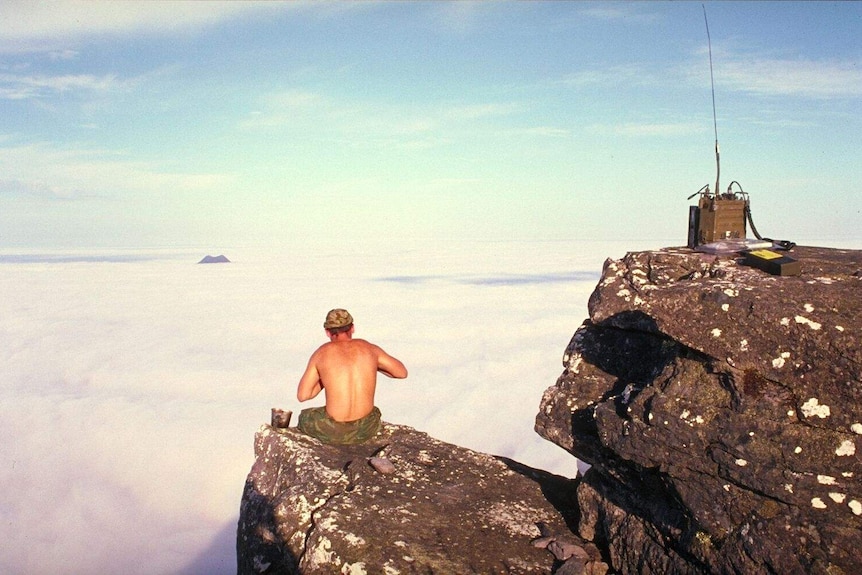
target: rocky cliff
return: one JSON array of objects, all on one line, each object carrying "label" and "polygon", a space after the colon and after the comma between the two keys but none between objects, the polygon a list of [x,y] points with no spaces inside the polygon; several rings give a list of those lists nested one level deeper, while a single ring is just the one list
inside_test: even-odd
[{"label": "rocky cliff", "polygon": [[575,333],[563,357],[564,370],[556,385],[545,392],[536,421],[537,432],[592,465],[578,485],[581,535],[607,548],[613,568],[624,574],[711,573],[849,574],[862,572],[862,462],[860,456],[862,425],[862,276],[861,252],[799,247],[790,254],[801,263],[801,276],[779,277],[742,265],[733,257],[718,257],[677,249],[627,254],[622,260],[607,261],[601,279],[589,302],[589,318]]},{"label": "rocky cliff", "polygon": [[360,446],[326,446],[293,428],[277,429],[265,424],[255,436],[256,461],[248,477],[242,501],[237,540],[238,573],[243,574],[443,574],[548,574],[565,566],[572,573],[603,575],[607,570],[596,548],[572,536],[569,526],[578,524],[575,482],[504,459],[443,443],[408,427],[387,424],[375,440]]}]

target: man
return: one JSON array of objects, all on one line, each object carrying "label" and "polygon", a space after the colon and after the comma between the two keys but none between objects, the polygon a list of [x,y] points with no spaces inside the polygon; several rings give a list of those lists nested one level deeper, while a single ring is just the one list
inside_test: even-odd
[{"label": "man", "polygon": [[344,309],[332,309],[326,316],[324,328],[330,341],[317,349],[312,355],[298,385],[297,398],[301,403],[314,398],[323,390],[325,394],[325,407],[304,409],[299,415],[298,426],[301,431],[326,443],[335,444],[353,444],[363,442],[376,435],[380,428],[381,412],[373,405],[378,371],[390,377],[402,379],[407,377],[407,371],[402,362],[383,351],[380,347],[361,339],[353,339],[354,328],[352,315]]}]

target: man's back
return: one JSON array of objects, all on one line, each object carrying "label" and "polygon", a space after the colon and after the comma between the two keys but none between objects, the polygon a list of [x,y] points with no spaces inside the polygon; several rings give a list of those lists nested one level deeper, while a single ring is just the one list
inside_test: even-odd
[{"label": "man's back", "polygon": [[407,370],[399,360],[389,355],[378,346],[361,339],[354,339],[352,322],[346,331],[327,330],[330,341],[317,349],[312,355],[298,386],[297,397],[300,402],[316,397],[321,391],[325,391],[326,401],[325,410],[329,417],[338,422],[356,421],[368,415],[374,407],[377,371],[383,372],[387,376],[400,379],[407,377]]},{"label": "man's back", "polygon": [[326,395],[326,412],[337,421],[353,421],[361,418],[370,413],[374,405],[374,398],[378,365],[378,347],[361,339],[331,341],[325,344],[315,353],[315,363],[318,374]]}]

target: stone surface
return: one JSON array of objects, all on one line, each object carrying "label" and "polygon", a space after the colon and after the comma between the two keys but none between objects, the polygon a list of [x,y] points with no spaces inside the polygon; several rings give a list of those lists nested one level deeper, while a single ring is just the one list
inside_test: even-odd
[{"label": "stone surface", "polygon": [[529,574],[552,573],[559,563],[550,552],[530,543],[542,533],[568,533],[578,523],[575,481],[529,468],[513,461],[446,444],[408,427],[385,424],[383,432],[372,442],[357,446],[327,446],[291,428],[279,430],[264,424],[255,436],[256,460],[246,482],[238,525],[237,546],[238,574],[400,574],[425,573],[448,574]]},{"label": "stone surface", "polygon": [[592,465],[579,484],[580,535],[608,549],[612,568],[625,574],[710,573],[862,574],[862,555],[857,550],[862,540],[862,374],[862,258],[859,251],[798,247],[790,255],[801,262],[802,274],[781,278],[740,264],[734,257],[699,254],[683,248],[627,254],[622,260],[607,260],[601,281],[589,301],[590,318],[575,333],[563,357],[564,370],[556,385],[545,391],[536,421],[537,432]]}]

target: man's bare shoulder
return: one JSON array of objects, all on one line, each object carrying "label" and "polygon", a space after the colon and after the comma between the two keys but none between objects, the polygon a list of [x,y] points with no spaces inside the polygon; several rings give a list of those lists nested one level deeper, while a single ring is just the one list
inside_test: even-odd
[{"label": "man's bare shoulder", "polygon": [[350,341],[357,343],[357,347],[361,347],[378,353],[382,351],[380,347],[375,344],[363,339],[356,339],[356,338]]},{"label": "man's bare shoulder", "polygon": [[374,344],[362,339],[354,338],[349,340],[335,341],[327,342],[323,344],[314,352],[313,356],[325,356],[331,353],[336,353],[341,350],[354,349],[371,350],[378,351],[380,348]]},{"label": "man's bare shoulder", "polygon": [[327,342],[322,344],[317,348],[313,354],[314,355],[318,354],[322,352],[333,345],[333,343],[331,342]]},{"label": "man's bare shoulder", "polygon": [[310,359],[313,363],[317,359],[327,355],[328,351],[334,344],[333,342],[326,342],[318,347],[312,354]]}]

